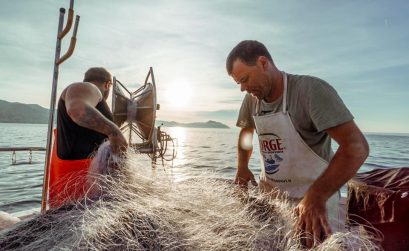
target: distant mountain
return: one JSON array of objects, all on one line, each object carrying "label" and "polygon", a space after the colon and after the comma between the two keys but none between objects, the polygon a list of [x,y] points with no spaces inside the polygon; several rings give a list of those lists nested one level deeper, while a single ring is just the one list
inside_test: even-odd
[{"label": "distant mountain", "polygon": [[[16,102],[11,102],[0,100],[0,123],[23,123],[44,124],[48,124],[49,114],[49,110],[36,104],[24,104]],[[156,123],[157,126],[162,124],[166,127],[178,127],[201,128],[229,128],[228,126],[219,122],[214,121],[210,120],[206,122],[185,123],[181,123],[173,121],[165,121],[157,120]]]},{"label": "distant mountain", "polygon": [[163,124],[163,126],[168,127],[179,127],[198,128],[229,128],[228,126],[222,123],[215,121],[210,120],[206,122],[201,122],[185,123],[181,123],[173,121],[165,121],[157,120],[156,123],[157,126]]},{"label": "distant mountain", "polygon": [[0,100],[0,122],[7,123],[24,123],[43,124],[47,124],[49,117],[49,110],[36,104],[24,104],[16,102],[11,102]]}]

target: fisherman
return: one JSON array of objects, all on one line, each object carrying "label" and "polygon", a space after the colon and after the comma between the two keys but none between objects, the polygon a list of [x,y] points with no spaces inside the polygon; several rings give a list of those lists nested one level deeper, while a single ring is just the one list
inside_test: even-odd
[{"label": "fisherman", "polygon": [[112,79],[111,75],[105,68],[99,67],[93,67],[86,71],[83,82],[73,83],[63,90],[58,103],[57,124],[56,140],[54,144],[50,170],[50,176],[49,199],[50,208],[56,208],[66,203],[83,198],[85,193],[88,189],[86,179],[89,166],[91,162],[93,153],[97,150],[98,146],[107,139],[109,140],[114,154],[118,154],[127,145],[126,141],[119,128],[112,122],[113,118],[112,114],[106,102],[112,85]]},{"label": "fisherman", "polygon": [[[237,122],[237,126],[241,128],[239,136],[238,151],[238,167],[235,182],[246,189],[249,182],[257,186],[253,173],[249,169],[248,165],[252,150],[251,144],[244,144],[252,141],[254,128],[258,135],[261,156],[263,164],[260,179],[260,189],[265,192],[276,190],[288,194],[289,199],[296,202],[294,210],[297,217],[296,231],[312,238],[307,238],[305,245],[311,247],[328,236],[334,231],[339,230],[338,212],[340,195],[339,190],[357,171],[368,156],[369,148],[365,138],[355,123],[352,115],[334,89],[327,82],[315,77],[289,74],[279,70],[275,65],[271,56],[265,46],[257,41],[245,40],[236,45],[229,54],[226,61],[227,72],[246,94],[242,103]],[[335,140],[339,146],[335,154],[331,151],[331,139]]]}]

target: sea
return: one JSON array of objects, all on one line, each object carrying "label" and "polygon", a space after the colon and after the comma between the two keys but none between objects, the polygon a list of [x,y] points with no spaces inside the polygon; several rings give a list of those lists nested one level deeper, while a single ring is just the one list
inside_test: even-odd
[{"label": "sea", "polygon": [[[176,157],[173,161],[157,162],[155,167],[165,175],[171,174],[178,179],[211,173],[227,179],[234,179],[236,170],[237,158],[237,139],[239,130],[235,128],[223,129],[170,127],[161,129],[175,139],[173,144],[169,141],[166,156],[170,157],[175,149]],[[12,152],[0,152],[0,211],[11,213],[16,213],[28,210],[39,209],[41,205],[44,170],[45,151],[33,151],[31,163],[29,163],[30,156],[29,152],[16,152],[16,164],[12,160]],[[377,133],[364,133],[370,146],[370,155],[358,172],[364,172],[379,168],[409,167],[409,134]],[[13,147],[46,147],[47,129],[47,124],[26,124],[0,123],[0,148]],[[253,142],[254,152],[250,161],[250,168],[257,178],[260,172],[259,163],[258,145],[255,138]],[[147,155],[140,155],[141,161],[151,164]],[[344,186],[341,191],[342,195],[346,197],[346,189]],[[333,143],[334,150],[338,147]]]}]

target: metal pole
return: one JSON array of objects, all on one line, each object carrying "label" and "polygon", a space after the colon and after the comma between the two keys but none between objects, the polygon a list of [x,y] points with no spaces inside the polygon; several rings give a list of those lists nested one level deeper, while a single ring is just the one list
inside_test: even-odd
[{"label": "metal pole", "polygon": [[50,154],[52,150],[51,148],[52,142],[53,126],[55,107],[57,86],[59,70],[59,67],[57,63],[60,57],[61,49],[61,40],[59,36],[63,29],[64,18],[65,10],[64,8],[60,8],[60,12],[58,28],[57,37],[55,56],[54,65],[53,77],[51,98],[50,105],[50,110],[48,126],[47,142],[45,160],[44,177],[43,184],[42,197],[41,214],[45,213],[47,206],[48,192],[49,178]]}]

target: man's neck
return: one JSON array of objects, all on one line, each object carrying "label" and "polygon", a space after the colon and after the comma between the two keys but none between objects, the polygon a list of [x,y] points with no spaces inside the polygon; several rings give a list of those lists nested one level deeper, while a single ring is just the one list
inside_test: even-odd
[{"label": "man's neck", "polygon": [[100,83],[92,82],[90,83],[92,83],[97,87],[101,94],[101,96],[104,96],[104,91],[103,87]]},{"label": "man's neck", "polygon": [[283,81],[284,81],[282,72],[277,69],[274,69],[272,72],[270,83],[271,83],[271,88],[269,97],[264,100],[269,103],[276,101],[283,95],[284,86]]}]

